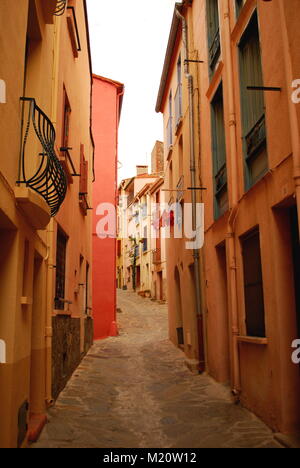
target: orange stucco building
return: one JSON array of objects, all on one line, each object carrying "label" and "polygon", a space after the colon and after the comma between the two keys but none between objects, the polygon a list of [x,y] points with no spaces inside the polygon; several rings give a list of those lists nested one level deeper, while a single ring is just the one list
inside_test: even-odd
[{"label": "orange stucco building", "polygon": [[[170,240],[167,257],[169,294],[170,335],[175,344],[182,345],[187,356],[199,360],[199,343],[205,351],[206,371],[218,381],[230,384],[234,397],[259,416],[275,431],[296,432],[300,427],[299,367],[292,362],[292,343],[300,334],[299,265],[299,225],[300,109],[295,89],[300,75],[300,34],[296,19],[299,6],[298,0],[243,0],[194,0],[176,4],[156,108],[164,114],[167,181],[170,189],[179,188],[180,178],[184,178],[184,202],[190,200],[191,179],[189,175],[191,148],[195,155],[196,184],[195,197],[205,205],[205,244],[199,253],[202,329],[197,328],[195,307],[189,303],[196,282],[189,269],[194,259],[183,247],[183,240]],[[176,336],[176,329],[181,327],[184,331]]]},{"label": "orange stucco building", "polygon": [[47,0],[21,0],[14,2],[3,0],[0,7],[1,47],[0,72],[2,85],[0,109],[0,133],[1,141],[0,164],[0,400],[0,447],[22,447],[37,437],[46,420],[46,409],[54,401],[92,342],[93,326],[91,315],[91,189],[93,173],[93,143],[90,125],[91,93],[92,82],[86,6],[85,2],[70,0],[67,5],[65,1]]}]

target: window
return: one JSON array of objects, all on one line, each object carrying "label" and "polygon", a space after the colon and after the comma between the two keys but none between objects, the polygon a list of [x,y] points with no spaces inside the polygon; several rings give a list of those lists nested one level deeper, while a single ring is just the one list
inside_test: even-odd
[{"label": "window", "polygon": [[240,56],[241,105],[242,109],[243,149],[244,149],[246,185],[247,189],[257,182],[266,172],[268,168],[268,161],[266,147],[266,132],[265,119],[264,96],[263,90],[248,90],[247,86],[263,87],[263,82],[260,47],[257,13],[255,13],[239,44]]},{"label": "window", "polygon": [[218,0],[207,0],[207,20],[208,38],[209,60],[209,64],[210,76],[214,70],[220,55],[220,38],[219,23]]},{"label": "window", "polygon": [[179,176],[181,177],[183,174],[183,137],[181,134],[179,141],[178,151],[179,165]]},{"label": "window", "polygon": [[182,82],[181,61],[181,56],[180,54],[177,64],[177,88],[175,96],[175,125],[178,126],[180,122],[180,120],[182,116]]},{"label": "window", "polygon": [[57,235],[57,240],[56,263],[56,276],[55,299],[55,309],[64,310],[65,286],[66,261],[66,254],[67,244],[68,238],[60,228],[58,228]]},{"label": "window", "polygon": [[172,119],[172,91],[170,91],[168,103],[169,118],[167,124],[167,143],[168,149],[173,143],[173,138]]},{"label": "window", "polygon": [[69,144],[69,139],[70,121],[71,109],[68,97],[65,89],[64,87],[63,94],[63,101],[64,105],[63,114],[63,118],[62,139],[62,147],[64,148],[68,148]]},{"label": "window", "polygon": [[242,239],[242,252],[243,256],[244,278],[245,309],[246,315],[246,327],[248,336],[262,337],[266,337],[265,328],[264,297],[263,292],[262,272],[260,246],[260,239],[259,230],[257,229],[246,237]]},{"label": "window", "polygon": [[246,2],[246,0],[235,0],[236,16],[236,18],[238,18],[244,5]]},{"label": "window", "polygon": [[143,253],[147,251],[148,245],[148,231],[147,226],[144,226],[143,239]]},{"label": "window", "polygon": [[141,207],[141,214],[143,219],[145,219],[147,216],[147,201],[144,201],[144,202]]},{"label": "window", "polygon": [[212,133],[212,142],[213,164],[214,182],[215,204],[215,217],[216,219],[227,211],[228,207],[227,171],[226,162],[226,149],[225,138],[224,117],[223,94],[222,84],[220,86],[215,95],[211,105]]}]

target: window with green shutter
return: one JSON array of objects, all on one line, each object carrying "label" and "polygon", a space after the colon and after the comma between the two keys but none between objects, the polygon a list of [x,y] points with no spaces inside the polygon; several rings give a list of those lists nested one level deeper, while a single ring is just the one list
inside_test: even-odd
[{"label": "window with green shutter", "polygon": [[246,321],[247,335],[257,337],[266,337],[265,324],[264,295],[263,287],[262,270],[260,244],[260,237],[259,230],[256,229],[242,239],[243,268],[244,272],[244,287],[245,303]]},{"label": "window with green shutter", "polygon": [[208,38],[209,60],[209,65],[210,75],[212,75],[218,60],[220,56],[220,36],[219,21],[218,0],[207,0],[206,4],[207,6],[207,20]]},{"label": "window with green shutter", "polygon": [[248,189],[260,179],[265,174],[268,169],[268,161],[266,147],[266,135],[264,94],[264,90],[247,90],[248,86],[263,87],[263,81],[258,23],[257,15],[255,12],[239,44],[240,60],[240,78],[241,96],[243,143],[243,148],[245,160],[245,166],[246,188]]},{"label": "window with green shutter", "polygon": [[227,173],[226,162],[226,147],[225,138],[224,117],[223,94],[222,83],[216,93],[211,104],[212,137],[213,168],[214,174],[215,211],[215,217],[216,219],[227,211],[228,207]]}]

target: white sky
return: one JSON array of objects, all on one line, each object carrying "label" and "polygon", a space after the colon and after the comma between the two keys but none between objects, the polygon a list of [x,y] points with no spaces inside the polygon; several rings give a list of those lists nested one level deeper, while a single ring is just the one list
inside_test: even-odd
[{"label": "white sky", "polygon": [[88,7],[93,69],[94,73],[125,83],[125,90],[119,132],[119,160],[122,164],[119,174],[119,180],[135,175],[135,165],[151,164],[151,152],[156,140],[163,140],[163,132],[162,115],[155,112],[155,106],[169,34],[172,19],[175,0],[120,0],[87,0]]}]

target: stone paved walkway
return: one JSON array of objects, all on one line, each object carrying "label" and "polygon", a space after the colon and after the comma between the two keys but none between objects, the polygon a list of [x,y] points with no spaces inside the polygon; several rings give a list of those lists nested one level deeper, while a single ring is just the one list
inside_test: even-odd
[{"label": "stone paved walkway", "polygon": [[167,307],[139,297],[133,293],[120,291],[118,295],[119,306],[123,311],[119,314],[120,336],[97,342],[74,374],[67,387],[61,394],[55,406],[49,412],[49,420],[38,442],[32,447],[45,448],[94,448],[227,448],[276,448],[280,446],[274,441],[272,432],[259,420],[246,410],[232,403],[227,389],[206,376],[193,375],[185,366],[182,352],[173,346],[167,339]]}]

